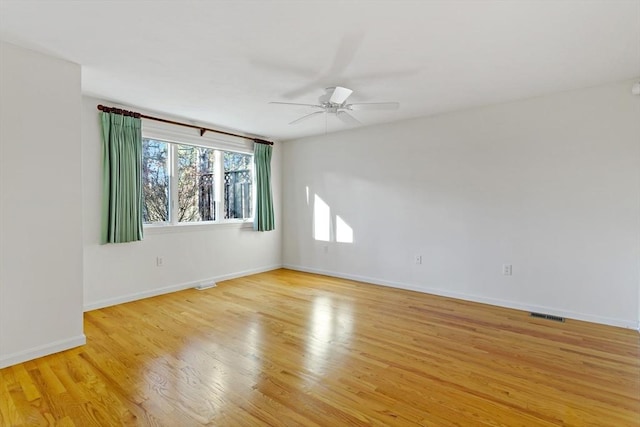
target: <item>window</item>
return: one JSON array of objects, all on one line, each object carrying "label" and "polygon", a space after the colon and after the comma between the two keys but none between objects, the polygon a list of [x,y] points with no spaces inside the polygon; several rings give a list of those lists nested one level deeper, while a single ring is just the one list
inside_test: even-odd
[{"label": "window", "polygon": [[239,219],[252,217],[252,203],[253,199],[252,194],[252,157],[244,154],[229,152],[224,152],[224,183],[225,219]]},{"label": "window", "polygon": [[173,224],[205,222],[242,221],[251,219],[253,215],[253,156],[249,154],[220,150],[208,147],[168,142],[149,138],[143,138],[143,219],[146,224]]},{"label": "window", "polygon": [[169,185],[168,162],[168,144],[164,142],[153,140],[143,139],[143,157],[142,174],[143,196],[143,221],[146,223],[167,222],[169,219]]},{"label": "window", "polygon": [[189,222],[212,221],[216,219],[214,163],[216,153],[214,149],[185,145],[175,145],[174,150],[177,157],[177,197],[178,203],[177,222]]}]

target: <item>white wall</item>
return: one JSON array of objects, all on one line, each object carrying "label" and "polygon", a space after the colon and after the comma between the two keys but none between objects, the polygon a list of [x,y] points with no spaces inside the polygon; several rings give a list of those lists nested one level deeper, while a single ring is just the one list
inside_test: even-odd
[{"label": "white wall", "polygon": [[82,321],[82,247],[80,121],[81,102],[80,87],[80,66],[0,42],[0,357],[0,368],[5,366],[83,344],[85,340]]},{"label": "white wall", "polygon": [[[471,110],[286,142],[283,157],[285,172],[283,177],[284,213],[283,261],[287,267],[512,307],[621,326],[637,328],[639,319],[640,201],[640,97],[630,95],[631,81]],[[316,241],[313,236],[315,194],[331,208],[332,242]],[[335,242],[336,214],[353,229],[354,243]],[[513,276],[502,276],[502,264],[513,264]],[[413,256],[422,255],[423,265],[415,265]]]},{"label": "white wall", "polygon": [[[97,104],[114,105],[114,103],[87,97],[83,97],[82,128],[83,154],[82,158],[84,237],[84,305],[87,310],[195,286],[201,281],[217,281],[281,267],[280,173],[281,167],[281,150],[277,143],[274,147],[272,164],[274,199],[276,218],[276,230],[269,232],[254,232],[252,228],[238,225],[203,225],[146,230],[144,241],[134,243],[99,245],[101,211],[101,147]],[[162,268],[156,265],[156,257],[162,257],[164,262]],[[143,128],[150,125],[155,122],[143,121]],[[205,138],[211,138],[213,134],[206,134]],[[200,124],[207,127],[216,127],[211,125]]]}]

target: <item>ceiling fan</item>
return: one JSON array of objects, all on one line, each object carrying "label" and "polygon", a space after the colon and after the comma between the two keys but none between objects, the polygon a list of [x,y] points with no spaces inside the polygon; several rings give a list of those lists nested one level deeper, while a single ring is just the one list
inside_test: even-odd
[{"label": "ceiling fan", "polygon": [[361,124],[361,122],[351,115],[348,111],[367,110],[394,110],[399,108],[399,102],[354,103],[347,103],[347,100],[354,90],[337,86],[326,88],[326,93],[320,97],[317,104],[294,103],[286,102],[269,102],[269,104],[274,104],[300,106],[318,108],[319,110],[303,116],[289,123],[290,125],[297,124],[310,118],[324,113],[329,114],[335,114],[338,119],[347,124]]}]

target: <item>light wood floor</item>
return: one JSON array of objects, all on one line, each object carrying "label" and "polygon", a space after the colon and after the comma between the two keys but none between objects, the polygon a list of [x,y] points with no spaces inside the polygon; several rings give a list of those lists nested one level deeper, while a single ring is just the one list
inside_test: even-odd
[{"label": "light wood floor", "polygon": [[529,318],[527,313],[291,271],[280,270],[221,283],[206,291],[189,290],[85,313],[86,346],[0,370],[0,426],[58,425],[63,426],[161,425],[166,426],[338,426],[381,425],[402,426],[640,426],[640,341],[638,332],[575,321],[561,323]]}]

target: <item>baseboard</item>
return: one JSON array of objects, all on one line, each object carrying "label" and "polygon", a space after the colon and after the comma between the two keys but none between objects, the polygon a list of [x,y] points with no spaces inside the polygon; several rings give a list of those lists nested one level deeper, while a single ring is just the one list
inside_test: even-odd
[{"label": "baseboard", "polygon": [[84,334],[64,340],[57,341],[10,354],[0,357],[0,369],[6,367],[52,354],[66,350],[86,344],[86,338]]},{"label": "baseboard", "polygon": [[210,279],[217,283],[222,281],[229,280],[246,276],[275,270],[282,268],[282,264],[273,265],[264,267],[237,272],[218,276],[212,279]]},{"label": "baseboard", "polygon": [[629,329],[640,330],[640,322],[626,320],[556,309],[556,308],[519,303],[514,301],[504,300],[450,291],[444,289],[419,286],[412,284],[379,279],[372,277],[362,276],[345,273],[288,264],[284,264],[282,268],[340,278],[390,287],[452,298],[530,312],[540,312],[571,319],[612,326],[625,328]]},{"label": "baseboard", "polygon": [[183,290],[187,289],[194,288],[205,283],[217,283],[223,281],[282,268],[282,264],[274,265],[256,268],[208,278],[204,278],[196,281],[187,282],[130,294],[123,295],[116,297],[97,301],[85,304],[83,308],[85,312],[93,310],[129,302]]}]

